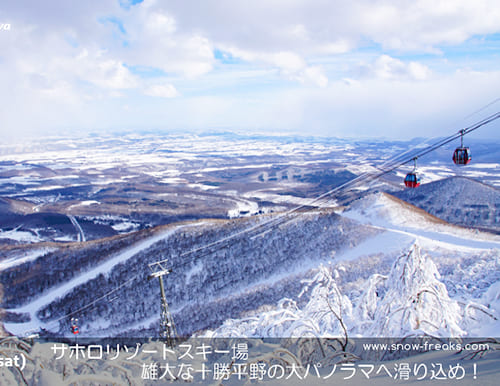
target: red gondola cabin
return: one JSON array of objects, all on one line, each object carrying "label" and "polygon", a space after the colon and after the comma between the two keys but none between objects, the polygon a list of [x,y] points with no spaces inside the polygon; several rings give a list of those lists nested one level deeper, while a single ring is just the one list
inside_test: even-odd
[{"label": "red gondola cabin", "polygon": [[404,180],[404,183],[406,187],[411,188],[415,188],[419,186],[420,186],[421,181],[420,178],[417,173],[413,172],[411,172],[407,174]]},{"label": "red gondola cabin", "polygon": [[458,165],[467,165],[471,160],[471,153],[469,148],[467,147],[457,147],[453,154],[453,162]]},{"label": "red gondola cabin", "polygon": [[77,318],[72,318],[71,321],[71,332],[75,335],[77,335],[79,333],[78,320]]}]

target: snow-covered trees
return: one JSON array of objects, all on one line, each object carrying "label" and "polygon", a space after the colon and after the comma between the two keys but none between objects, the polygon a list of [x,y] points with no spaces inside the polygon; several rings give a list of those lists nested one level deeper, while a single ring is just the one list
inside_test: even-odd
[{"label": "snow-covered trees", "polygon": [[456,337],[466,336],[466,332],[460,327],[464,313],[458,302],[450,298],[444,284],[440,282],[440,276],[436,266],[431,259],[421,252],[420,246],[416,243],[410,247],[409,251],[396,259],[388,276],[374,274],[365,281],[364,292],[353,302],[342,292],[332,274],[332,269],[321,265],[313,279],[307,281],[300,296],[307,295],[309,300],[304,307],[299,308],[293,299],[282,299],[275,309],[250,318],[226,321],[220,328],[208,334],[218,336],[279,337],[320,337],[337,339],[345,349],[350,336],[379,337],[403,337],[422,334],[437,336]]},{"label": "snow-covered trees", "polygon": [[321,264],[316,275],[312,279],[307,281],[299,297],[307,294],[309,300],[303,309],[299,308],[294,300],[285,298],[281,300],[276,308],[270,311],[264,312],[259,315],[239,320],[228,320],[220,328],[206,335],[210,336],[255,337],[314,337],[341,338],[343,347],[348,341],[346,320],[351,320],[352,306],[347,296],[342,295],[329,269]]},{"label": "snow-covered trees", "polygon": [[[419,332],[433,335],[452,336],[462,336],[466,334],[459,326],[461,315],[460,307],[456,301],[451,300],[444,284],[439,281],[440,276],[434,263],[422,253],[419,246],[416,242],[410,249],[408,253],[401,256],[396,260],[386,281],[387,288],[383,299],[377,304],[370,302],[376,302],[375,297],[371,296],[373,286],[370,286],[365,294],[366,301],[360,305],[366,312],[374,309],[372,326],[368,331],[368,336],[383,337],[402,337]],[[379,281],[378,275],[369,279],[373,282]]]}]

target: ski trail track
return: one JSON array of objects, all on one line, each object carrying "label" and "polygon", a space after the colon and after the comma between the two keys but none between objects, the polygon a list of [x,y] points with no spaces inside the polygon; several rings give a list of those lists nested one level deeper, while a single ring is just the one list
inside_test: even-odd
[{"label": "ski trail track", "polygon": [[80,242],[85,242],[86,240],[86,238],[84,232],[82,228],[75,217],[71,215],[67,215],[67,217],[68,217],[75,228],[77,232],[77,241]]},{"label": "ski trail track", "polygon": [[189,226],[196,226],[202,223],[181,225],[163,231],[158,234],[144,240],[142,240],[131,246],[119,252],[115,255],[96,267],[87,271],[59,286],[50,289],[37,298],[22,306],[14,309],[10,309],[6,311],[18,313],[28,313],[31,319],[29,322],[21,323],[4,323],[7,330],[19,336],[23,336],[26,331],[33,330],[37,330],[41,327],[45,328],[53,322],[45,323],[39,320],[36,315],[38,311],[58,298],[62,297],[70,292],[75,288],[98,276],[100,274],[108,274],[116,265],[126,261],[134,256],[138,253],[150,247],[157,242],[168,238],[174,233],[180,229]]}]

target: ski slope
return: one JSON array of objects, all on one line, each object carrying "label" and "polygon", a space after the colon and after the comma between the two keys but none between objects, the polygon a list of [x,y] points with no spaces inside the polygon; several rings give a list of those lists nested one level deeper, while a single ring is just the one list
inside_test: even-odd
[{"label": "ski slope", "polygon": [[410,238],[418,238],[428,243],[429,247],[438,246],[454,250],[470,251],[472,249],[500,249],[500,237],[495,235],[449,224],[413,206],[385,193],[378,193],[367,197],[356,203],[342,215],[366,225],[370,225],[397,234],[406,235]]},{"label": "ski slope", "polygon": [[24,336],[26,331],[38,331],[41,327],[50,330],[49,326],[55,322],[47,324],[41,321],[37,316],[37,312],[58,298],[60,298],[72,291],[76,288],[101,274],[106,275],[118,264],[123,263],[140,252],[147,249],[157,242],[167,239],[173,234],[179,230],[187,226],[193,226],[200,225],[203,223],[199,222],[195,224],[179,225],[160,232],[153,236],[143,240],[121,251],[96,267],[81,274],[73,278],[64,284],[51,289],[32,301],[18,308],[7,310],[8,311],[18,313],[28,313],[31,320],[28,322],[19,324],[15,323],[5,323],[5,328],[10,332],[18,336]]},{"label": "ski slope", "polygon": [[12,268],[16,266],[24,264],[35,260],[39,257],[51,252],[55,250],[54,248],[43,248],[39,249],[35,249],[21,256],[19,254],[12,256],[0,261],[0,271]]}]

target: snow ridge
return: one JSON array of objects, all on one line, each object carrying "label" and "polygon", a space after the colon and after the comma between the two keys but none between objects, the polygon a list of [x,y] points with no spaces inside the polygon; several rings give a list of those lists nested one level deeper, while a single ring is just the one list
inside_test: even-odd
[{"label": "snow ridge", "polygon": [[452,177],[422,185],[419,189],[415,190],[409,189],[400,192],[392,193],[397,197],[410,203],[445,221],[462,226],[473,227],[490,230],[496,232],[500,232],[500,190],[492,186],[480,182],[471,178],[457,177]]}]

